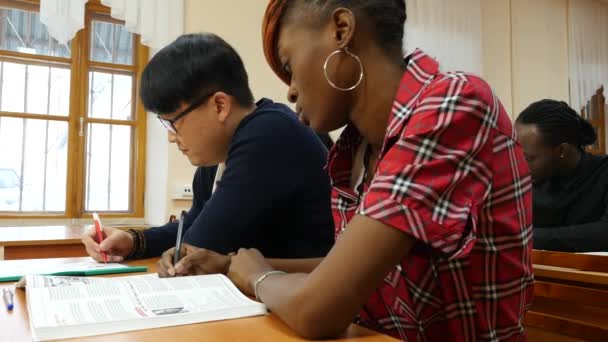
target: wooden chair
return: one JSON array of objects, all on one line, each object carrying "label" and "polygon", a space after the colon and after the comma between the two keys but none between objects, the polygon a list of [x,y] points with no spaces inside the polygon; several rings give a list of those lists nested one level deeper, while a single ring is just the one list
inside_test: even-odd
[{"label": "wooden chair", "polygon": [[527,327],[531,327],[558,334],[577,338],[588,341],[608,341],[608,256],[591,255],[544,251],[534,250],[533,257],[535,278],[534,299],[530,309],[525,316],[524,323]]},{"label": "wooden chair", "polygon": [[598,137],[598,139],[595,145],[589,146],[588,151],[594,154],[606,154],[606,121],[605,121],[607,106],[605,97],[603,93],[604,89],[602,86],[591,98],[586,105],[581,110],[581,116],[591,123],[591,124],[596,130]]}]

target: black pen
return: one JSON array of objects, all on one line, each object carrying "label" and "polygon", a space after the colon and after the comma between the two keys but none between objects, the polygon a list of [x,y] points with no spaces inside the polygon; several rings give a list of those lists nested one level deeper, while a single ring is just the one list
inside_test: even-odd
[{"label": "black pen", "polygon": [[4,288],[3,291],[3,296],[6,307],[8,311],[12,311],[14,307],[13,298],[13,294],[11,290],[6,288]]},{"label": "black pen", "polygon": [[182,211],[180,215],[180,219],[179,221],[176,240],[174,257],[173,264],[177,264],[180,259],[180,253],[182,238],[183,230],[183,226],[185,218],[186,212]]}]

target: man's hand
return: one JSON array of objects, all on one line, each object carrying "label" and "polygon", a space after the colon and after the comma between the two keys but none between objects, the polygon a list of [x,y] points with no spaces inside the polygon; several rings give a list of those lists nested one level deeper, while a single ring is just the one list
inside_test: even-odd
[{"label": "man's hand", "polygon": [[94,227],[91,227],[88,231],[83,234],[81,241],[85,245],[87,253],[94,259],[99,262],[103,262],[102,251],[107,254],[109,262],[120,262],[131,253],[134,244],[133,237],[128,233],[118,229],[106,227],[102,227],[105,238],[100,244],[96,240],[96,232]]},{"label": "man's hand", "polygon": [[230,265],[230,256],[223,255],[207,249],[197,247],[187,244],[182,244],[180,256],[181,258],[177,264],[173,265],[173,260],[175,252],[175,248],[170,249],[163,253],[158,263],[158,272],[160,277],[186,276],[190,275],[213,274],[217,273],[226,274]]}]

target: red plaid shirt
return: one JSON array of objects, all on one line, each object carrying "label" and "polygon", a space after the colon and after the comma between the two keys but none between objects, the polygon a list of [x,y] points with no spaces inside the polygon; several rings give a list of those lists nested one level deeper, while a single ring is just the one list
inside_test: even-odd
[{"label": "red plaid shirt", "polygon": [[526,162],[506,112],[486,82],[477,77],[462,73],[441,73],[435,60],[418,50],[407,58],[408,65],[395,98],[378,164],[372,182],[361,194],[350,186],[354,157],[362,139],[354,126],[348,126],[330,154],[328,167],[332,183],[332,207],[338,236],[355,214],[367,216],[397,229],[418,241],[409,254],[389,273],[360,313],[360,323],[406,341],[526,341],[522,321],[524,313],[532,298],[533,276],[531,259],[532,209],[531,180]]}]

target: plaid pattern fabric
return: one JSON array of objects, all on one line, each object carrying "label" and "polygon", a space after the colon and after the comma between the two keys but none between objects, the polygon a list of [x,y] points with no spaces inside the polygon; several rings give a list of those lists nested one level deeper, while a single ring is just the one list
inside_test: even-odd
[{"label": "plaid pattern fabric", "polygon": [[359,323],[407,341],[526,341],[522,323],[523,315],[532,298],[533,278],[531,258],[532,211],[531,178],[521,149],[517,143],[513,127],[504,109],[488,85],[478,77],[463,73],[441,73],[435,60],[418,50],[407,58],[408,64],[395,99],[379,161],[371,184],[360,193],[350,185],[354,154],[362,140],[354,125],[348,126],[330,153],[328,168],[332,182],[332,207],[338,236],[355,214],[368,216],[403,232],[418,241],[408,256],[390,272],[360,313]]}]

